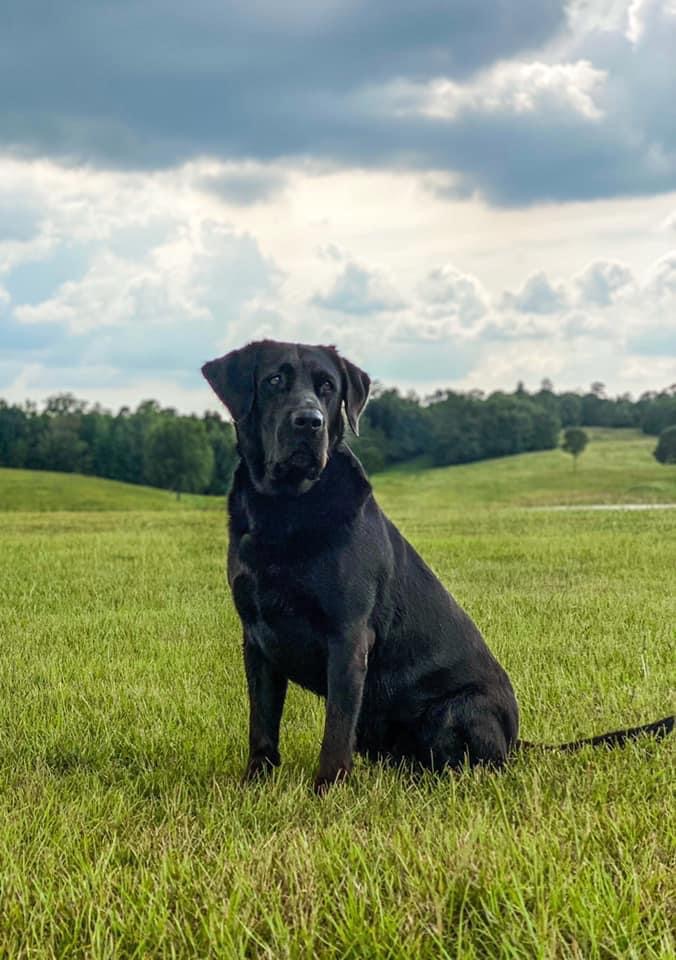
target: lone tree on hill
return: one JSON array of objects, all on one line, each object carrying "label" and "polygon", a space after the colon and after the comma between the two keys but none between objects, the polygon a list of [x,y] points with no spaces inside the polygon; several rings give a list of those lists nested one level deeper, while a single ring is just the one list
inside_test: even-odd
[{"label": "lone tree on hill", "polygon": [[654,457],[662,464],[676,464],[676,424],[663,430],[660,434],[657,446],[654,452]]},{"label": "lone tree on hill", "polygon": [[576,470],[577,463],[577,459],[586,447],[589,441],[589,437],[585,431],[577,427],[570,427],[564,431],[563,440],[561,447],[564,451],[570,453],[573,457],[573,469]]},{"label": "lone tree on hill", "polygon": [[145,478],[153,485],[170,489],[176,492],[176,496],[179,500],[181,492],[190,492],[204,489],[209,482],[214,469],[214,457],[203,423],[195,419],[172,417],[163,417],[150,429],[145,452]]}]

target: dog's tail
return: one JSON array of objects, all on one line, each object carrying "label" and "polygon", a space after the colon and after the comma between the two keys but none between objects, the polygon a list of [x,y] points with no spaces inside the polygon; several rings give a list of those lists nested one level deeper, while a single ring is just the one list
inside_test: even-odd
[{"label": "dog's tail", "polygon": [[610,732],[561,744],[544,744],[518,740],[517,749],[539,749],[561,751],[574,751],[587,746],[599,746],[616,747],[645,735],[660,739],[664,738],[674,730],[676,719],[676,715],[670,715],[652,723],[639,726]]}]

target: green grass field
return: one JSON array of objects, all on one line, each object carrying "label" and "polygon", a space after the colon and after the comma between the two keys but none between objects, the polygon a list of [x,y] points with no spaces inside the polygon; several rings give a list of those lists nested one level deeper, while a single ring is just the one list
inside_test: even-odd
[{"label": "green grass field", "polygon": [[45,471],[34,471],[19,469],[0,468],[0,511],[20,511],[41,512],[64,511],[118,511],[141,510],[211,509],[220,505],[215,498],[184,493],[178,500],[175,494],[169,491],[87,476]]},{"label": "green grass field", "polygon": [[[282,727],[283,765],[268,784],[244,788],[238,783],[245,759],[247,710],[238,621],[224,585],[226,530],[222,505],[84,478],[0,471],[0,810],[0,957],[401,958],[673,958],[675,839],[673,807],[675,743],[644,740],[614,751],[586,749],[576,755],[525,753],[499,775],[478,771],[434,778],[358,763],[352,781],[319,800],[310,791],[321,735],[323,704],[299,689],[291,690]],[[573,475],[570,458],[557,451],[435,471],[402,470],[376,478],[379,499],[479,625],[511,675],[522,707],[522,733],[527,739],[554,741],[654,719],[674,709],[676,511],[554,511],[530,508],[562,503],[676,502],[676,468],[661,467],[649,455],[655,443],[634,433],[596,435]]]}]

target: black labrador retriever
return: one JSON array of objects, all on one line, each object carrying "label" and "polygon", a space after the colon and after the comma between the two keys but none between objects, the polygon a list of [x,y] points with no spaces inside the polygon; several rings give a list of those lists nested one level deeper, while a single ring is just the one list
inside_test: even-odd
[{"label": "black labrador retriever", "polygon": [[[289,679],[326,698],[326,720],[315,786],[318,791],[349,775],[355,750],[369,757],[413,762],[434,770],[470,763],[500,766],[518,745],[518,707],[509,677],[491,653],[479,630],[378,506],[362,466],[344,442],[343,406],[354,433],[369,393],[370,377],[332,348],[261,340],[205,364],[202,372],[235,421],[240,459],[229,498],[230,528],[228,578],[244,632],[244,657],[250,702],[249,779],[281,763],[278,747],[280,721]],[[662,736],[674,727],[674,716],[651,724],[562,745],[559,749],[571,749],[586,744],[619,744],[644,732]]]}]

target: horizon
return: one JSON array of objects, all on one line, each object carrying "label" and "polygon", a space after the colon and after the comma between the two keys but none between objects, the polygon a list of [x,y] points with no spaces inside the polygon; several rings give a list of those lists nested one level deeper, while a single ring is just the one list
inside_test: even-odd
[{"label": "horizon", "polygon": [[[649,389],[635,395],[628,391],[612,394],[601,381],[594,381],[586,388],[558,388],[554,383],[547,387],[542,384],[549,378],[544,378],[538,388],[532,388],[520,381],[510,389],[498,387],[490,391],[475,387],[464,389],[455,389],[449,386],[436,388],[429,393],[422,394],[413,389],[406,389],[398,384],[386,384],[375,379],[371,383],[369,402],[384,393],[394,391],[403,399],[410,399],[422,406],[430,405],[438,400],[437,394],[455,394],[467,396],[473,395],[482,400],[495,394],[516,395],[520,393],[533,397],[548,389],[555,396],[572,394],[581,397],[592,395],[611,402],[626,400],[632,403],[639,403],[643,397],[676,394],[676,383],[657,389]],[[134,402],[123,402],[115,409],[96,400],[90,400],[83,396],[79,396],[68,390],[54,392],[38,402],[29,397],[20,400],[8,401],[0,391],[0,402],[26,409],[33,406],[41,413],[45,412],[49,401],[58,397],[68,397],[89,412],[95,407],[105,414],[115,415],[125,408],[134,413],[144,404],[157,404],[161,412],[173,411],[177,416],[207,416],[215,413],[223,415],[226,420],[232,419],[225,405],[218,401],[201,409],[183,411],[172,404],[165,405],[154,397],[145,396]]]}]

